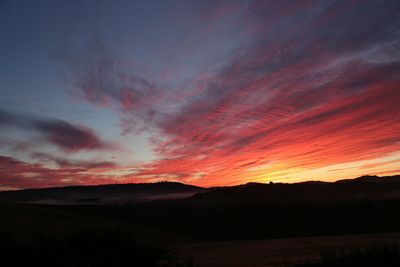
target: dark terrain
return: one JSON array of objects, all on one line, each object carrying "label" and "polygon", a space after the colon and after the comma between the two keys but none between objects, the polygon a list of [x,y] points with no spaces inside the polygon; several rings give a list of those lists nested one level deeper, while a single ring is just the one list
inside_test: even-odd
[{"label": "dark terrain", "polygon": [[[361,246],[350,236],[386,233],[382,242],[368,241],[363,245],[390,245],[400,238],[395,233],[400,232],[400,176],[381,177],[367,176],[356,179],[339,181],[334,183],[310,182],[291,184],[262,184],[252,183],[238,186],[213,188],[206,189],[177,183],[136,184],[36,189],[0,192],[1,231],[9,236],[9,240],[35,241],[40,236],[59,239],[71,233],[82,232],[108,233],[116,230],[131,233],[138,245],[133,245],[138,251],[147,250],[147,246],[169,248],[158,255],[168,255],[181,252],[181,259],[169,265],[148,265],[144,263],[138,266],[190,266],[190,262],[184,262],[187,257],[192,257],[204,266],[241,266],[231,263],[223,264],[224,255],[219,255],[221,262],[207,265],[207,258],[220,251],[226,251],[226,259],[229,259],[229,251],[244,250],[252,247],[265,248],[268,256],[268,247],[280,247],[269,245],[272,240],[300,240],[286,242],[298,242],[297,250],[302,252],[308,242],[303,238],[319,237],[313,242],[314,252],[320,247],[329,248],[329,236],[345,236],[330,247],[338,249],[347,242],[351,247]],[[281,259],[292,254],[281,249]],[[172,258],[161,258],[161,262],[173,262]],[[255,264],[246,266],[265,266],[262,260]],[[93,266],[91,265],[64,265],[68,266]],[[114,265],[118,266],[136,266],[138,265]]]},{"label": "dark terrain", "polygon": [[0,192],[0,201],[11,203],[24,203],[47,204],[120,204],[143,202],[147,202],[157,200],[187,198],[205,190],[204,188],[179,183],[169,182],[161,182],[150,184],[119,184],[88,186],[77,186],[35,189],[30,189],[15,191]]}]

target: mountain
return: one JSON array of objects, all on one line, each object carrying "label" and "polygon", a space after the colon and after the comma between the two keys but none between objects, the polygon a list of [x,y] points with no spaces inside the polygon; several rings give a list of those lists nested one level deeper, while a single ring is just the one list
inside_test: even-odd
[{"label": "mountain", "polygon": [[188,201],[194,204],[207,205],[223,205],[249,203],[264,203],[289,204],[299,202],[327,202],[353,200],[359,200],[396,199],[400,199],[400,175],[382,177],[374,176],[365,176],[354,179],[341,180],[334,182],[329,182],[311,181],[291,184],[277,183],[264,184],[260,183],[250,183],[237,186],[217,188],[211,191],[202,192],[191,197]]},{"label": "mountain", "polygon": [[92,186],[79,186],[61,187],[38,189],[29,189],[14,191],[10,191],[0,192],[0,201],[4,202],[21,203],[54,204],[107,204],[148,202],[158,200],[175,199],[186,198],[198,193],[206,190],[205,188],[174,182],[161,182],[157,183],[125,184],[100,185]]}]

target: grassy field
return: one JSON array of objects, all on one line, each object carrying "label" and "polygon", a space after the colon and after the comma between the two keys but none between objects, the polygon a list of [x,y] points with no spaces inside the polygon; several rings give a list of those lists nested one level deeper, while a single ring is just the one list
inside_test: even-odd
[{"label": "grassy field", "polygon": [[[384,265],[382,260],[380,263],[373,261],[374,265],[358,265],[354,261],[349,265],[342,265],[339,259],[343,254],[343,250],[348,252],[370,250],[374,248],[382,249],[387,246],[400,245],[400,233],[389,233],[385,234],[374,234],[352,235],[331,236],[300,238],[292,238],[261,240],[231,241],[209,242],[205,242],[176,246],[182,256],[191,258],[202,267],[243,267],[286,266],[360,266],[399,266],[397,265]],[[378,251],[377,255],[371,255],[373,251],[369,251],[369,254],[360,256],[354,260],[362,261],[371,256],[377,257],[381,257],[382,251]],[[396,264],[400,263],[400,255],[395,254],[399,257],[394,259]],[[321,260],[321,256],[324,265],[317,265]],[[338,253],[337,258],[333,258],[334,253]],[[343,255],[349,258],[348,254]],[[385,258],[386,254],[382,254]]]},{"label": "grassy field", "polygon": [[[246,266],[265,266],[293,262],[301,263],[306,260],[318,258],[321,251],[332,249],[336,251],[349,248],[363,248],[377,245],[381,246],[399,244],[400,235],[395,233],[400,231],[400,200],[355,200],[351,201],[328,203],[298,203],[287,205],[267,204],[269,203],[205,206],[185,203],[180,201],[169,201],[128,205],[43,205],[21,204],[1,204],[0,233],[4,235],[2,247],[8,248],[7,239],[14,245],[15,250],[23,251],[34,243],[46,248],[42,243],[44,237],[61,250],[67,250],[82,242],[77,236],[82,236],[87,247],[98,246],[98,251],[111,244],[125,242],[130,249],[141,251],[139,255],[159,255],[142,258],[143,262],[153,257],[160,258],[162,266],[193,266],[191,262],[183,262],[190,257],[201,267]],[[143,263],[139,266],[156,266]],[[92,266],[90,265],[65,265],[69,266]],[[70,240],[74,240],[65,245],[65,240]],[[150,248],[159,248],[155,253]],[[94,244],[89,240],[100,240]],[[171,263],[174,257],[179,260]],[[136,266],[134,265],[114,265],[118,266]],[[133,245],[127,240],[134,240]],[[112,233],[118,233],[115,238]],[[107,255],[112,258],[116,255]],[[66,256],[62,254],[58,258]]]}]

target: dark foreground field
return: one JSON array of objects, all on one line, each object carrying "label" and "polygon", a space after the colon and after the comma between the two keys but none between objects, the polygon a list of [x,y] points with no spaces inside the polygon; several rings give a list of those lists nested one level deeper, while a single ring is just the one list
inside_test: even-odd
[{"label": "dark foreground field", "polygon": [[[216,266],[273,266],[284,263],[302,263],[308,259],[317,260],[321,251],[330,250],[337,251],[350,248],[367,248],[373,246],[388,246],[400,243],[400,235],[395,233],[400,231],[400,201],[396,200],[375,201],[363,200],[324,204],[299,203],[283,206],[267,204],[241,204],[215,207],[183,204],[179,202],[150,203],[131,205],[76,205],[68,206],[17,204],[4,204],[0,206],[2,217],[0,224],[2,235],[2,257],[13,255],[11,259],[35,261],[47,259],[46,264],[59,266],[195,266],[191,260],[199,266],[207,267]],[[108,264],[99,265],[100,261]],[[66,261],[72,257],[73,262]]]},{"label": "dark foreground field", "polygon": [[337,236],[309,237],[256,240],[232,241],[205,242],[190,244],[179,245],[178,247],[182,256],[192,258],[199,266],[206,267],[236,267],[249,266],[253,267],[272,266],[344,266],[400,266],[400,253],[399,249],[400,241],[400,233],[388,233],[382,234],[341,235]]},{"label": "dark foreground field", "polygon": [[[130,202],[126,204],[110,203],[74,203],[61,205],[37,204],[15,200],[22,194],[24,200],[28,199],[26,193],[17,193],[11,201],[3,201],[0,205],[0,251],[3,262],[12,262],[6,266],[27,266],[33,264],[43,266],[142,266],[187,267],[191,266],[210,267],[305,266],[400,266],[399,252],[400,238],[400,185],[398,177],[378,182],[368,177],[355,181],[345,181],[333,184],[317,183],[306,183],[294,185],[266,185],[252,184],[230,188],[218,188],[211,190],[189,188],[201,192],[188,198]],[[39,198],[37,193],[29,191],[29,197]],[[173,185],[174,195],[181,188]],[[3,194],[3,200],[7,198],[11,193]],[[50,197],[46,190],[45,198]]]}]

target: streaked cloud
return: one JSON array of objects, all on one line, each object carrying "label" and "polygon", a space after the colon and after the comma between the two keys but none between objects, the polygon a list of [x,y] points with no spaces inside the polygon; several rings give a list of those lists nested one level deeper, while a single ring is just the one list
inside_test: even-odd
[{"label": "streaked cloud", "polygon": [[[298,181],[310,179],[332,180],[362,174],[395,173],[400,148],[400,21],[400,1],[258,1],[236,2],[228,1],[197,3],[183,5],[191,15],[177,16],[170,20],[178,27],[187,22],[189,30],[177,33],[159,23],[163,31],[159,40],[148,39],[149,51],[142,47],[143,55],[154,69],[151,76],[144,70],[147,62],[130,58],[131,54],[118,49],[118,40],[107,38],[98,33],[86,38],[70,51],[64,49],[52,55],[66,73],[69,94],[83,103],[115,111],[119,117],[118,127],[126,138],[134,138],[139,134],[150,135],[148,149],[156,155],[152,161],[140,162],[140,153],[135,154],[139,163],[129,166],[123,166],[105,159],[67,159],[61,156],[37,151],[29,151],[30,162],[12,157],[3,157],[1,164],[12,170],[2,184],[13,187],[30,187],[63,184],[63,179],[70,175],[71,183],[85,183],[172,180],[207,186],[244,183],[251,181]],[[70,153],[101,150],[118,151],[118,146],[101,138],[92,129],[60,120],[17,115],[0,110],[0,127],[24,129],[38,134],[44,142]],[[132,34],[137,40],[146,35]],[[132,54],[138,46],[132,43]],[[12,183],[12,172],[17,179]]]}]

